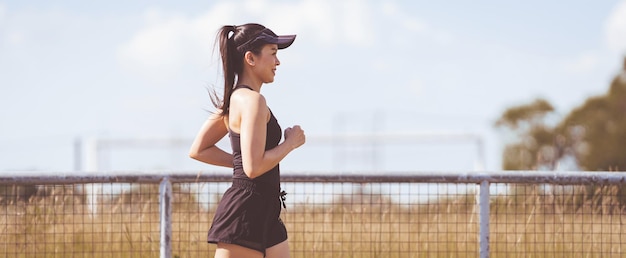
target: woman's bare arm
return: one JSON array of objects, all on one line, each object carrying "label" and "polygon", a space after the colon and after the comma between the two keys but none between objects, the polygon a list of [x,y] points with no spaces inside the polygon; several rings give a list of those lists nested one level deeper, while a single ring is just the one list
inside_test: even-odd
[{"label": "woman's bare arm", "polygon": [[274,167],[293,150],[305,143],[305,139],[304,132],[297,126],[285,129],[285,140],[273,149],[265,151],[266,137],[266,125],[270,114],[263,96],[256,92],[250,91],[246,91],[231,100],[238,102],[235,106],[239,107],[240,121],[239,127],[241,138],[241,142],[242,160],[244,171],[248,177],[253,178],[260,176]]},{"label": "woman's bare arm", "polygon": [[232,154],[226,152],[215,145],[228,133],[228,130],[223,116],[212,114],[205,122],[196,137],[189,152],[190,157],[199,161],[214,165],[233,168],[233,158]]}]

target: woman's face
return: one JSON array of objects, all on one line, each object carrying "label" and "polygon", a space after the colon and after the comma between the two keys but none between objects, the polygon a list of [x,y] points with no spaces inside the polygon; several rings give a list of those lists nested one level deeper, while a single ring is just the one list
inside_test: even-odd
[{"label": "woman's face", "polygon": [[277,56],[278,46],[275,44],[266,44],[261,50],[260,55],[254,55],[255,59],[255,64],[253,68],[254,73],[261,79],[263,83],[270,83],[274,81],[275,74],[277,66],[281,64]]}]

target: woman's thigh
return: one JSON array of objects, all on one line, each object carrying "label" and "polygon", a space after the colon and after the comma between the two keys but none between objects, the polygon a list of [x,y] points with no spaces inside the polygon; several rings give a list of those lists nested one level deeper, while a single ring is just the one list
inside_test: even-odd
[{"label": "woman's thigh", "polygon": [[285,241],[273,246],[266,249],[266,257],[269,258],[290,258],[290,252],[288,242],[286,239]]},{"label": "woman's thigh", "polygon": [[232,244],[218,243],[214,258],[236,258],[243,257],[258,258],[263,258],[263,254],[256,250],[237,245]]}]

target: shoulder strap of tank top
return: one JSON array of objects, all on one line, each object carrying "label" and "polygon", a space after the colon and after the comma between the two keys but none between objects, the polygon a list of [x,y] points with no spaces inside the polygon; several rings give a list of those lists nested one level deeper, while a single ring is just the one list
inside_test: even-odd
[{"label": "shoulder strap of tank top", "polygon": [[242,88],[247,88],[245,89],[254,90],[249,86],[245,85],[241,84],[243,85],[238,85],[233,89],[236,90]]}]

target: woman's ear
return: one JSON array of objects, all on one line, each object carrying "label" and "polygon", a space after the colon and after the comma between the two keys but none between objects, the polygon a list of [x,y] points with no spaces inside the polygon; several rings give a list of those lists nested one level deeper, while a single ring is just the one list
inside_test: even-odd
[{"label": "woman's ear", "polygon": [[252,66],[256,65],[254,63],[254,55],[251,51],[247,51],[244,55],[244,60],[248,65]]}]

